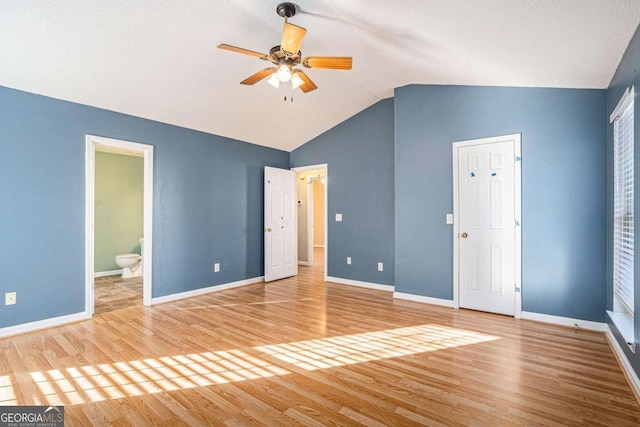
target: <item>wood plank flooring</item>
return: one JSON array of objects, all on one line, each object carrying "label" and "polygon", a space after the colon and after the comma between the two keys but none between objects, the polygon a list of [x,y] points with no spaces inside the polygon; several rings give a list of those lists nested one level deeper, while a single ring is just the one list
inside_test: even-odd
[{"label": "wood plank flooring", "polygon": [[118,310],[124,309],[143,304],[143,286],[142,277],[126,278],[122,278],[120,274],[119,275],[100,277],[94,279],[94,284],[95,306],[94,312],[96,315]]},{"label": "wood plank flooring", "polygon": [[300,267],[299,277],[266,284],[257,284],[151,307],[137,306],[96,316],[91,320],[0,340],[0,404],[64,404],[67,426],[104,425],[176,425],[320,425],[539,426],[639,426],[640,408],[603,334],[543,324],[484,313],[450,309],[393,299],[389,293],[322,282],[322,260],[313,268]]}]

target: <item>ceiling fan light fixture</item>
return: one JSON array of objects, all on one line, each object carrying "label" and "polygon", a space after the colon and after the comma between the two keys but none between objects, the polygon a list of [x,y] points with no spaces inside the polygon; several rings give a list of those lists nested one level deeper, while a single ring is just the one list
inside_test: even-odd
[{"label": "ceiling fan light fixture", "polygon": [[294,72],[291,77],[291,82],[293,90],[298,88],[304,83],[302,79],[297,72]]},{"label": "ceiling fan light fixture", "polygon": [[271,77],[267,80],[268,83],[277,89],[278,89],[280,85],[280,81],[276,73],[273,73]]},{"label": "ceiling fan light fixture", "polygon": [[285,2],[278,5],[276,9],[277,14],[285,19],[280,44],[271,48],[268,54],[258,52],[226,44],[219,44],[218,48],[254,57],[270,62],[271,66],[255,73],[239,83],[243,85],[252,85],[267,78],[268,83],[279,89],[282,83],[291,82],[291,90],[300,89],[304,94],[316,90],[317,86],[302,69],[293,68],[300,65],[309,68],[319,68],[341,70],[352,70],[352,57],[339,57],[317,56],[303,57],[300,48],[307,32],[305,28],[289,23],[288,19],[295,15],[297,7],[295,3]]},{"label": "ceiling fan light fixture", "polygon": [[278,68],[275,74],[276,75],[278,80],[283,83],[287,82],[291,80],[292,76],[291,68],[289,64],[283,63]]}]

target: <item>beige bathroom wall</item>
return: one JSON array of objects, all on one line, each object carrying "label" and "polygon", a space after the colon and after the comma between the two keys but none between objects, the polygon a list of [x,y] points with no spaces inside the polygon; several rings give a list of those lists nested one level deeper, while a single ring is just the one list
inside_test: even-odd
[{"label": "beige bathroom wall", "polygon": [[95,272],[113,271],[120,269],[115,262],[115,255],[130,253],[140,253],[139,239],[143,236],[143,192],[144,174],[143,158],[124,155],[100,152],[96,152],[95,163]]}]

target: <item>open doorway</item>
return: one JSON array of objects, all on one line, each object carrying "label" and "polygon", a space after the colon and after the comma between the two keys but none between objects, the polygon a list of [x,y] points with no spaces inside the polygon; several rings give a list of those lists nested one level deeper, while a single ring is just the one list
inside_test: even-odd
[{"label": "open doorway", "polygon": [[298,264],[302,266],[314,267],[314,269],[322,268],[324,280],[326,280],[327,274],[328,244],[327,221],[327,196],[328,192],[327,169],[327,164],[321,164],[302,167],[293,168],[297,175],[298,217]]},{"label": "open doorway", "polygon": [[143,210],[144,156],[142,151],[125,149],[97,144],[95,158],[94,263],[94,314],[101,314],[142,304],[143,284],[141,255],[144,244],[143,233]]},{"label": "open doorway", "polygon": [[86,224],[85,259],[86,293],[85,308],[87,317],[140,304],[151,305],[152,280],[151,275],[152,184],[153,146],[87,135],[86,182]]}]

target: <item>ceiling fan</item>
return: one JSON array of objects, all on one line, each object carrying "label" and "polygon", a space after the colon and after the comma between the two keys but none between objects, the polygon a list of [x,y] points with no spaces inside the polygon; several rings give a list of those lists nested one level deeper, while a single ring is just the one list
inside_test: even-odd
[{"label": "ceiling fan", "polygon": [[246,85],[252,85],[270,76],[268,82],[277,88],[283,83],[291,82],[292,89],[300,88],[305,94],[318,88],[304,71],[293,67],[301,65],[307,68],[317,68],[343,70],[350,70],[352,66],[352,57],[302,57],[300,49],[307,30],[288,22],[288,18],[294,17],[297,7],[292,3],[286,2],[278,5],[275,11],[285,20],[281,44],[270,49],[269,55],[221,43],[218,48],[248,55],[273,63],[274,66],[259,71],[239,83]]}]

